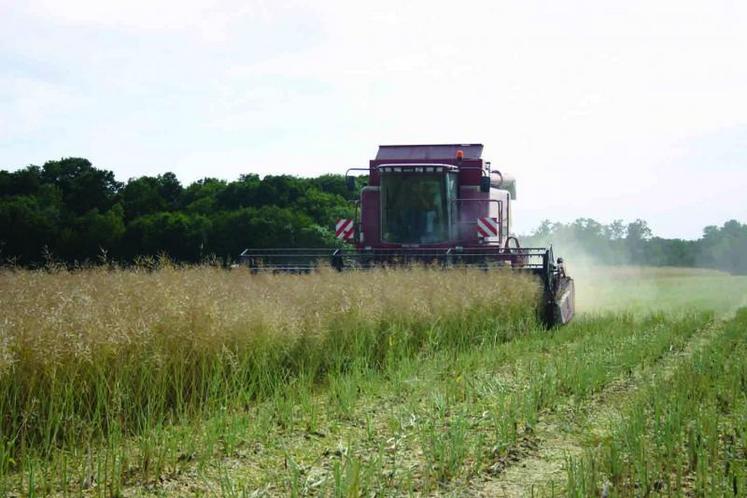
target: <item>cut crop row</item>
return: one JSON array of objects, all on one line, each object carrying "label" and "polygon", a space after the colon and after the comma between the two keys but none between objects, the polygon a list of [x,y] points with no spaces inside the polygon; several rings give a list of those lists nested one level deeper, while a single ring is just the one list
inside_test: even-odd
[{"label": "cut crop row", "polygon": [[733,320],[725,324],[723,333],[702,351],[695,354],[669,375],[664,375],[634,398],[610,437],[586,455],[569,461],[567,490],[568,496],[593,496],[603,492],[609,496],[691,495],[696,496],[745,496],[747,492],[747,356],[747,309],[742,309]]}]

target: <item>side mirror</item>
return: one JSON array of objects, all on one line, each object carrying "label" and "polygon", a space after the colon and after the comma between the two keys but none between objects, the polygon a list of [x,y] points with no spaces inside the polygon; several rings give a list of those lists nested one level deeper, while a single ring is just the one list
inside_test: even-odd
[{"label": "side mirror", "polygon": [[351,176],[347,176],[345,177],[347,188],[350,191],[355,191],[356,189],[356,184],[355,177]]},{"label": "side mirror", "polygon": [[485,192],[490,192],[491,182],[491,180],[489,176],[482,176],[480,180],[480,192],[487,193]]}]

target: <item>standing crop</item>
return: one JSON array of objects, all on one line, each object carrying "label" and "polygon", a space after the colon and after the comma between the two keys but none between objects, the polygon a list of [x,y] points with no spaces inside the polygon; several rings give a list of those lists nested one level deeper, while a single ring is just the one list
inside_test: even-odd
[{"label": "standing crop", "polygon": [[488,275],[478,270],[460,269],[448,273],[420,268],[341,274],[327,270],[313,275],[253,275],[244,270],[226,271],[210,267],[181,268],[165,266],[157,270],[4,271],[0,275],[0,472],[8,472],[27,454],[46,455],[54,449],[103,438],[110,434],[137,434],[161,424],[189,418],[229,406],[245,406],[270,395],[294,378],[318,380],[330,372],[344,372],[354,363],[377,368],[394,359],[425,351],[503,341],[521,333],[534,323],[539,288],[532,278],[501,272]]}]

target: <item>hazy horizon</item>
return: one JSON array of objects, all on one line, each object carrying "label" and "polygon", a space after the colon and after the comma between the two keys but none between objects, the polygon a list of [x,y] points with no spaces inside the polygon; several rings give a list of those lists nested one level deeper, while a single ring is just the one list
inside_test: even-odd
[{"label": "hazy horizon", "polygon": [[697,239],[706,225],[720,225],[728,219],[747,220],[747,65],[741,61],[747,48],[747,4],[735,2],[564,2],[466,2],[456,8],[449,2],[320,2],[310,6],[295,1],[253,2],[130,1],[119,6],[76,0],[68,2],[0,0],[0,169],[12,170],[68,156],[87,157],[98,168],[113,170],[119,180],[173,171],[184,184],[206,176],[232,180],[245,173],[315,176],[366,165],[381,143],[484,143],[486,159],[518,178],[518,199],[515,206],[516,233],[529,233],[544,219],[567,222],[583,216],[601,221],[646,219],[657,236]]}]

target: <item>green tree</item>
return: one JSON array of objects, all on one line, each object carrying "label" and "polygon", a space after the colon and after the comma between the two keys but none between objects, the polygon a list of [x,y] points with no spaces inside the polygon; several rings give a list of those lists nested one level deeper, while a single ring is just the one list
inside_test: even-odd
[{"label": "green tree", "polygon": [[652,238],[652,232],[645,220],[637,219],[627,225],[625,243],[631,261],[640,264],[647,264],[647,242]]},{"label": "green tree", "polygon": [[41,182],[54,185],[60,189],[66,210],[81,216],[92,209],[107,210],[113,205],[116,196],[123,185],[116,181],[113,172],[94,168],[88,160],[81,158],[68,158],[57,161],[50,161],[44,164],[41,171]]},{"label": "green tree", "polygon": [[5,258],[17,259],[21,263],[29,264],[41,261],[43,257],[43,250],[49,249],[56,237],[58,226],[59,213],[54,206],[45,206],[38,197],[30,196],[13,196],[0,199],[0,254]]},{"label": "green tree", "polygon": [[222,180],[211,178],[204,178],[193,183],[186,188],[182,194],[181,204],[186,211],[192,213],[197,213],[205,215],[209,215],[217,210],[217,202],[216,200],[227,186],[226,182]]},{"label": "green tree", "polygon": [[729,220],[722,227],[710,226],[706,227],[698,249],[699,260],[703,265],[737,274],[747,274],[747,224],[742,224],[735,220]]},{"label": "green tree", "polygon": [[183,191],[182,186],[174,174],[169,172],[155,177],[145,176],[129,180],[120,193],[125,214],[127,220],[131,220],[140,216],[178,209]]},{"label": "green tree", "polygon": [[36,195],[42,186],[41,169],[37,166],[32,165],[14,172],[0,171],[0,196],[31,195]]},{"label": "green tree", "polygon": [[119,244],[125,232],[124,211],[120,204],[115,204],[112,208],[102,213],[95,209],[78,218],[74,225],[74,238],[72,242],[73,250],[63,254],[68,260],[81,259],[94,259],[105,254],[113,256],[117,255],[119,250]]},{"label": "green tree", "polygon": [[174,212],[162,212],[140,217],[134,220],[127,226],[124,237],[124,253],[131,258],[143,255],[157,255],[164,253],[177,260],[193,262],[197,262],[207,255],[205,249],[208,234],[211,224],[209,219],[205,215]]},{"label": "green tree", "polygon": [[238,181],[228,183],[216,196],[216,207],[225,210],[235,210],[247,207],[259,207],[258,193],[261,183],[259,176],[255,174],[247,174],[240,177]]},{"label": "green tree", "polygon": [[213,218],[210,248],[211,252],[222,257],[235,258],[244,248],[301,247],[333,247],[336,240],[331,229],[319,226],[306,214],[277,206],[264,206],[259,208],[244,208],[234,211],[223,212]]}]

